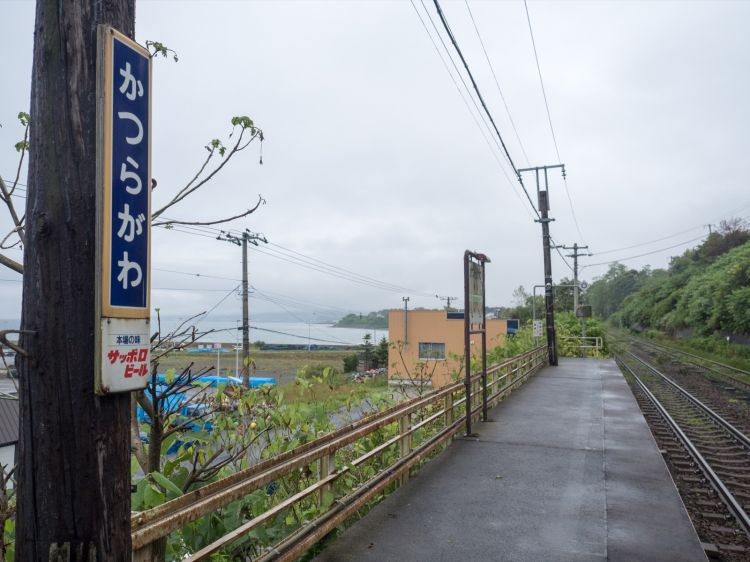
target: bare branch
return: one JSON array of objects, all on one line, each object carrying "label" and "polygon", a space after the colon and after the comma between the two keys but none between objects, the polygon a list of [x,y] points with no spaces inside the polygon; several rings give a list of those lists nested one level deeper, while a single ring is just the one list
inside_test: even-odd
[{"label": "bare branch", "polygon": [[[0,176],[0,197],[6,205],[12,218],[15,229],[22,242],[24,238],[23,224],[22,219],[19,218],[11,198],[11,192],[8,188],[2,176]],[[13,188],[15,190],[15,184]]]},{"label": "bare branch", "polygon": [[226,218],[210,221],[185,221],[173,219],[157,222],[152,222],[152,226],[164,226],[168,227],[172,225],[214,225],[229,222],[249,215],[253,213],[258,209],[260,205],[266,203],[265,199],[260,196],[255,206],[237,215]]},{"label": "bare branch", "polygon": [[[195,191],[199,189],[214,177],[231,159],[236,153],[243,149],[256,138],[262,138],[262,131],[254,126],[248,126],[242,123],[240,126],[240,133],[234,145],[220,164],[205,177],[193,185],[189,184],[181,189],[166,205],[152,213],[152,220],[158,217],[171,207],[176,204]],[[252,135],[248,142],[242,145],[243,134],[249,129],[252,131]],[[214,144],[209,150],[209,159],[213,156],[213,152],[220,144]],[[202,168],[206,167],[207,162],[205,162]],[[195,182],[195,177],[191,182]]]},{"label": "bare branch", "polygon": [[21,155],[18,163],[16,175],[12,186],[10,190],[10,195],[12,195],[18,185],[25,155],[28,149],[28,141],[29,127],[28,114],[22,112],[18,114],[22,124],[25,123],[24,136],[23,140],[15,146]]},{"label": "bare branch", "polygon": [[24,269],[22,264],[0,253],[0,265],[3,265],[15,271],[20,274],[23,274]]}]

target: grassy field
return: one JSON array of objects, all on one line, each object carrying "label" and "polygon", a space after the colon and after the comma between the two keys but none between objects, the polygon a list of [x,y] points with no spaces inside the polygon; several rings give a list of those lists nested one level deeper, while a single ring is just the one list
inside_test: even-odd
[{"label": "grassy field", "polygon": [[[265,351],[252,349],[250,355],[257,362],[251,376],[267,377],[275,377],[278,385],[293,383],[297,371],[307,365],[314,366],[332,367],[341,372],[343,368],[343,358],[354,352],[350,351],[333,351],[323,350],[317,351],[297,350],[289,351],[271,350]],[[181,371],[193,362],[193,371],[207,367],[213,367],[212,373],[216,373],[217,359],[217,353],[198,353],[176,352],[162,359],[159,366],[159,373],[171,368]],[[235,353],[220,353],[219,367],[222,375],[235,375]]]}]

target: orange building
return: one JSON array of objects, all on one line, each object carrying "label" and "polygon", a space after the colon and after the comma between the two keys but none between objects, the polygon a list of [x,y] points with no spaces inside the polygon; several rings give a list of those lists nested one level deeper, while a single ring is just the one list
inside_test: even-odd
[{"label": "orange building", "polygon": [[[464,330],[463,313],[448,313],[443,310],[417,310],[405,312],[404,310],[390,310],[388,319],[390,347],[388,361],[388,376],[391,381],[401,381],[408,384],[423,384],[429,381],[433,388],[439,388],[453,381],[459,375],[463,378]],[[507,320],[489,319],[485,322],[487,326],[487,351],[503,343],[507,330]],[[472,355],[479,354],[481,350],[481,334],[471,334]]]}]

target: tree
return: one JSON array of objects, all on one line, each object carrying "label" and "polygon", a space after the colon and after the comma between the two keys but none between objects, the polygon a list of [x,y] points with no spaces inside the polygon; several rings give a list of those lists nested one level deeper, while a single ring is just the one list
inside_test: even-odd
[{"label": "tree", "polygon": [[387,366],[389,345],[387,340],[384,336],[378,344],[373,353],[374,357],[373,366],[379,368]]},{"label": "tree", "polygon": [[573,311],[574,299],[573,288],[565,285],[573,285],[573,280],[565,277],[559,281],[558,286],[554,288],[554,302],[555,310],[560,312],[569,311]]},{"label": "tree", "polygon": [[363,351],[364,369],[368,371],[371,367],[371,365],[373,346],[371,341],[372,339],[372,334],[366,333],[363,337]]}]

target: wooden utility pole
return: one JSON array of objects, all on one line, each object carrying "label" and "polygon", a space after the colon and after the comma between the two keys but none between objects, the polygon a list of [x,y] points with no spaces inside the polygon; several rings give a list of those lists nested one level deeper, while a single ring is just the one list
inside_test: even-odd
[{"label": "wooden utility pole", "polygon": [[224,232],[216,239],[229,242],[242,247],[242,297],[243,303],[242,307],[243,317],[242,333],[243,335],[243,367],[242,372],[243,384],[246,388],[249,384],[250,369],[249,371],[250,352],[249,331],[249,293],[247,244],[251,243],[258,247],[259,241],[267,244],[267,240],[263,235],[259,234],[253,233],[246,229],[239,237],[228,232]]},{"label": "wooden utility pole", "polygon": [[97,24],[109,24],[131,38],[134,34],[135,0],[89,0],[67,1],[41,0],[37,1],[30,109],[31,119],[21,333],[18,363],[20,390],[20,419],[16,561],[92,561],[129,560],[131,555],[130,520],[129,394],[119,394],[100,397],[94,393],[96,306],[95,242],[97,167]]}]

